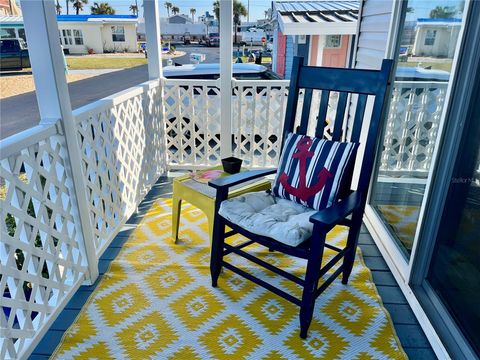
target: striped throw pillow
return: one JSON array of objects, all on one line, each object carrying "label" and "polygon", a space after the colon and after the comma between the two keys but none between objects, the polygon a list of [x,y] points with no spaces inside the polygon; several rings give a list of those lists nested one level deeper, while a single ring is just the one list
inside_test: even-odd
[{"label": "striped throw pillow", "polygon": [[273,189],[273,195],[290,200],[311,208],[318,210],[331,206],[337,200],[340,193],[344,192],[345,186],[351,186],[351,176],[359,143],[353,143],[332,141],[291,133],[287,137],[282,153]]}]

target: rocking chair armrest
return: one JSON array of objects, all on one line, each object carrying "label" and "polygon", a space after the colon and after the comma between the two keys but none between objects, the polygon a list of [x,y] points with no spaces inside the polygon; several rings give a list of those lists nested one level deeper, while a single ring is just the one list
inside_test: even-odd
[{"label": "rocking chair armrest", "polygon": [[276,173],[276,169],[269,169],[267,170],[252,170],[235,174],[228,176],[219,178],[208,182],[208,185],[214,188],[219,189],[228,189],[228,188],[242,183],[248,181]]},{"label": "rocking chair armrest", "polygon": [[350,214],[360,205],[361,201],[361,193],[357,191],[353,191],[350,195],[340,202],[335,203],[331,206],[327,208],[320,210],[310,217],[310,222],[331,228],[335,225],[340,221]]}]

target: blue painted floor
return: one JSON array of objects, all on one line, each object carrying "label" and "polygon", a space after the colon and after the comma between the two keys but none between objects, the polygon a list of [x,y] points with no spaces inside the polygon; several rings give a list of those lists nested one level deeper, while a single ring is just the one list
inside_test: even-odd
[{"label": "blue painted floor", "polygon": [[[372,272],[373,278],[385,307],[390,313],[398,336],[406,353],[410,359],[420,359],[424,360],[437,359],[423,332],[393,276],[387,266],[367,229],[363,226],[359,241],[365,262]],[[161,177],[140,205],[138,211],[127,222],[123,230],[116,237],[100,259],[99,265],[100,275],[96,283],[90,286],[81,286],[33,352],[29,359],[35,360],[48,359],[57,347],[66,329],[71,325],[85,303],[107,270],[110,263],[117,255],[133,230],[155,201],[160,198],[170,198],[172,194],[172,178]]]}]

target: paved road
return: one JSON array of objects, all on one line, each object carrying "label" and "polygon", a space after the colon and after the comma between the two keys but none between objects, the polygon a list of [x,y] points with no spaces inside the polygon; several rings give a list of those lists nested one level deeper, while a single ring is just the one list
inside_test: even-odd
[{"label": "paved road", "polygon": [[[139,84],[148,80],[148,73],[146,64],[138,67],[107,73],[68,84],[73,109],[77,108],[97,100],[128,88]],[[39,113],[35,91],[0,100],[0,139],[4,138],[39,124]]]},{"label": "paved road", "polygon": [[[77,108],[120,91],[124,90],[148,80],[148,76],[147,65],[127,69],[103,74],[68,84],[73,109]],[[39,115],[37,101],[34,91],[0,100],[0,139],[4,138],[39,124]],[[186,52],[184,56],[176,58],[173,61],[180,64],[190,64],[190,53],[202,53],[206,54],[206,58],[205,63],[219,63],[219,48],[215,47],[209,48],[204,46],[194,45],[185,46],[183,45],[177,45],[177,49]]]}]

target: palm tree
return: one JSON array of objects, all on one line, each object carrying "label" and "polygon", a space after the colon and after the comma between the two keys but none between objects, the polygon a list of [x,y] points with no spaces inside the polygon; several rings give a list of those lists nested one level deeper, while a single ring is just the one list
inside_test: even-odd
[{"label": "palm tree", "polygon": [[[233,20],[235,32],[235,43],[237,43],[237,25],[241,25],[240,17],[243,16],[247,16],[247,10],[240,0],[234,0],[233,5]],[[213,9],[215,16],[220,24],[220,2],[219,0],[215,0],[213,4]]]},{"label": "palm tree", "polygon": [[174,5],[170,2],[165,2],[165,6],[167,10],[167,16],[170,17],[170,10],[173,6]]},{"label": "palm tree", "polygon": [[84,10],[83,9],[83,5],[88,3],[88,0],[70,0],[73,4],[73,6],[76,10],[76,15],[79,15],[80,11]]},{"label": "palm tree", "polygon": [[171,10],[173,15],[175,15],[179,13],[180,11],[180,9],[176,6],[172,6]]},{"label": "palm tree", "polygon": [[191,16],[192,14],[192,22],[194,22],[194,16],[196,12],[196,9],[195,8],[191,8],[190,11]]},{"label": "palm tree", "polygon": [[57,15],[61,15],[62,6],[59,4],[59,0],[57,0],[55,8],[56,8],[56,11]]},{"label": "palm tree", "polygon": [[269,15],[269,11],[267,10],[264,11],[265,19],[268,19]]},{"label": "palm tree", "polygon": [[247,16],[247,10],[243,4],[238,0],[234,0],[233,5],[233,19],[235,34],[234,39],[234,43],[237,43],[237,28],[241,23],[240,17],[243,16]]},{"label": "palm tree", "polygon": [[130,5],[129,9],[133,14],[134,15],[138,15],[138,6],[134,4]]},{"label": "palm tree", "polygon": [[216,17],[218,22],[220,23],[220,4],[219,0],[215,0],[213,4],[213,9],[215,16]]},{"label": "palm tree", "polygon": [[115,10],[106,2],[102,2],[100,3],[94,2],[94,4],[91,8],[91,14],[95,15],[98,14],[102,14],[113,15],[115,14]]},{"label": "palm tree", "polygon": [[451,18],[455,15],[456,11],[457,10],[453,7],[447,6],[436,6],[435,8],[431,10],[430,14],[430,18],[444,19],[445,18]]}]

